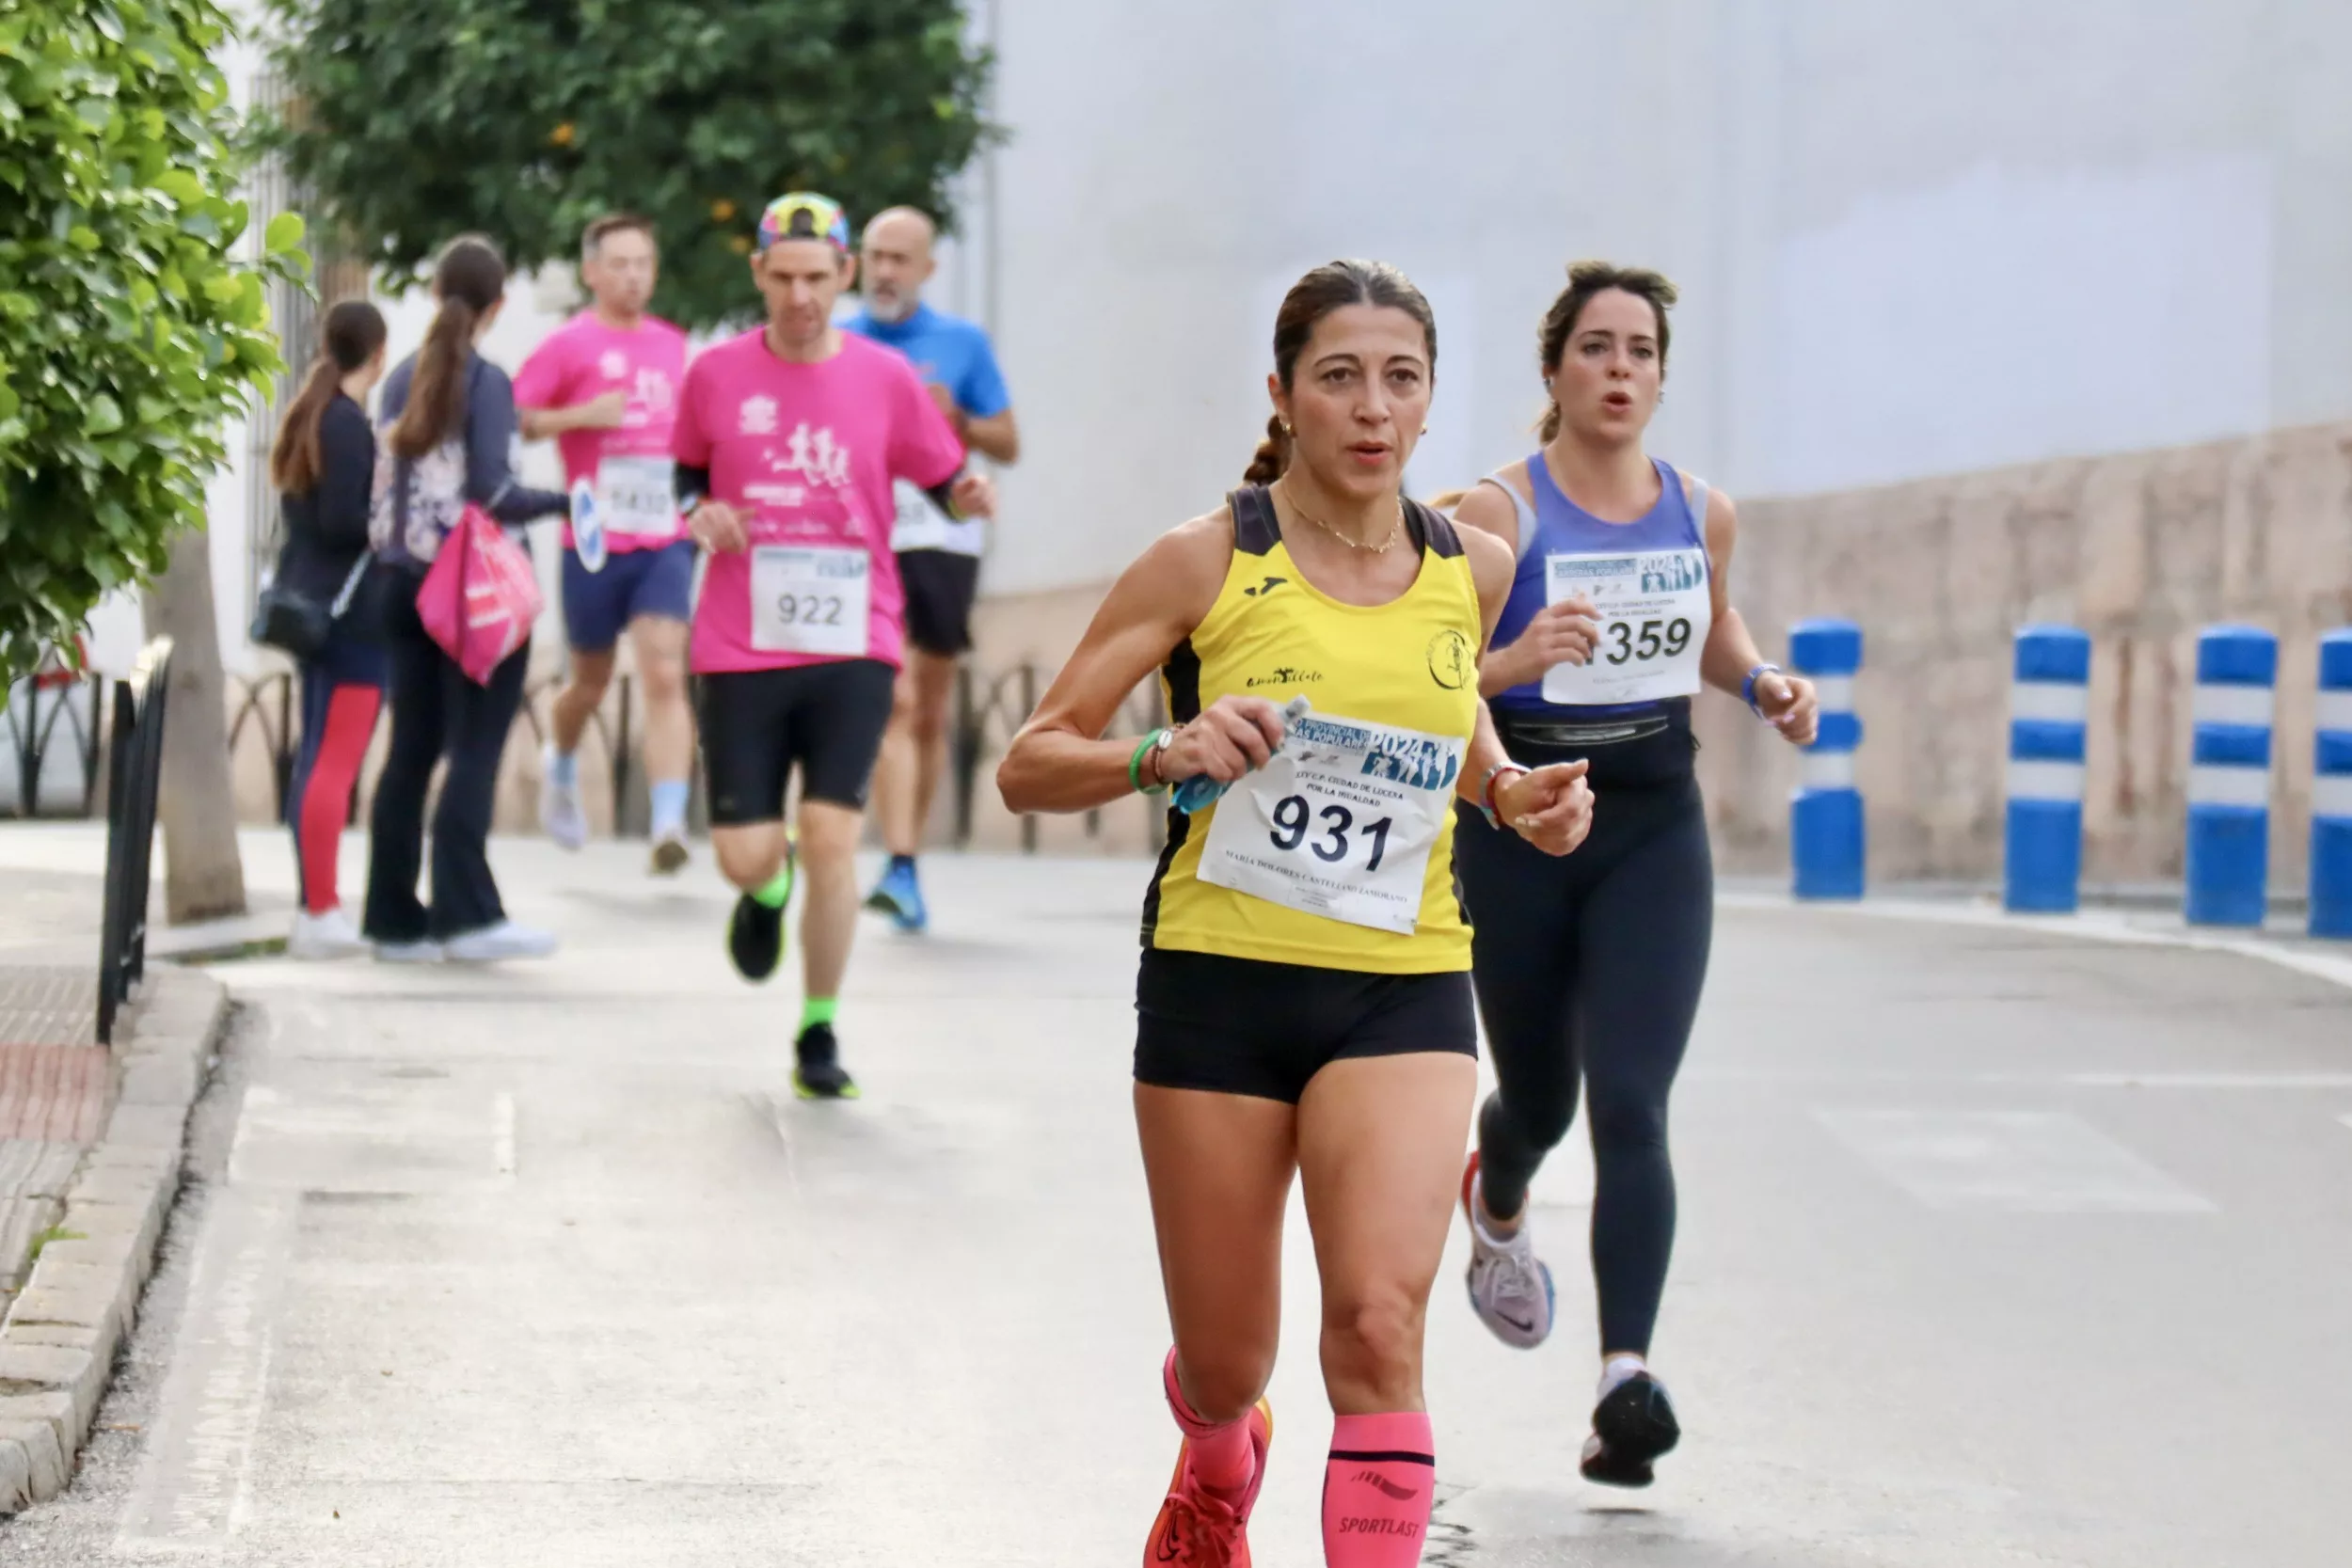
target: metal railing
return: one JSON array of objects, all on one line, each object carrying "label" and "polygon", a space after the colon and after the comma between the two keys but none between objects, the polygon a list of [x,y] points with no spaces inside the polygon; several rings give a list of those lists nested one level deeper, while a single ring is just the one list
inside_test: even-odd
[{"label": "metal railing", "polygon": [[[1033,663],[1024,662],[989,678],[981,675],[967,664],[958,670],[956,712],[950,736],[950,757],[955,794],[955,843],[966,847],[972,839],[982,766],[1001,755],[1033,711],[1050,675]],[[1142,734],[1164,723],[1164,707],[1156,683],[1140,688],[1121,707],[1112,725],[1113,734]],[[1021,844],[1025,854],[1037,852],[1041,825],[1034,815],[1021,817]],[[1098,839],[1104,827],[1102,807],[1084,813],[1085,835]],[[1165,816],[1155,811],[1149,815],[1154,848],[1165,840]]]},{"label": "metal railing", "polygon": [[157,638],[148,645],[130,678],[116,683],[108,752],[107,834],[96,1026],[97,1041],[108,1045],[118,1010],[143,976],[152,855],[172,650],[170,638]]},{"label": "metal railing", "polygon": [[[1051,673],[1025,661],[991,675],[964,665],[958,673],[956,703],[949,736],[950,774],[954,795],[953,841],[960,847],[972,843],[984,768],[1001,756],[1037,705]],[[232,757],[246,743],[257,742],[266,750],[272,784],[273,820],[284,820],[300,744],[297,676],[280,669],[250,678],[230,677],[238,697],[228,728]],[[604,751],[612,795],[612,816],[617,836],[644,837],[648,831],[641,790],[633,789],[639,771],[632,677],[616,675],[606,706],[592,714],[586,731]],[[1157,686],[1146,686],[1123,705],[1113,725],[1114,733],[1141,734],[1166,721]],[[529,687],[516,723],[527,729],[535,751],[548,733],[541,705],[562,689],[563,679],[549,676]],[[1038,817],[1023,816],[1019,836],[1023,851],[1035,854],[1041,842]],[[1087,838],[1100,838],[1104,824],[1102,807],[1083,816]],[[1164,817],[1152,812],[1150,830],[1155,848],[1165,834]],[[701,805],[697,766],[697,809]]]},{"label": "metal railing", "polygon": [[[301,738],[296,704],[300,679],[294,671],[276,670],[251,678],[230,677],[237,699],[229,725],[229,745],[232,758],[250,735],[266,750],[272,784],[273,821],[285,820]],[[586,730],[605,751],[612,790],[613,820],[621,836],[644,837],[651,829],[632,804],[637,766],[631,720],[633,677],[617,674],[610,689],[615,711],[610,718],[601,706],[590,716]],[[516,722],[528,728],[534,749],[545,743],[548,730],[539,706],[564,686],[562,677],[548,677],[528,688]],[[350,819],[355,822],[359,781],[356,781]]]},{"label": "metal railing", "polygon": [[52,778],[61,744],[71,744],[78,773],[79,792],[72,797],[71,815],[88,816],[94,809],[100,752],[100,722],[103,716],[104,683],[100,677],[45,665],[40,673],[16,685],[0,718],[12,754],[7,759],[14,798],[5,814],[27,819],[59,810],[58,792]]}]

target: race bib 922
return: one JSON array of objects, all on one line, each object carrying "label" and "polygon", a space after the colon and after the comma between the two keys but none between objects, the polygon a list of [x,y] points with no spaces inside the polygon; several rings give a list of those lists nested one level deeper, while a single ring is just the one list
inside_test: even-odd
[{"label": "race bib 922", "polygon": [[858,658],[867,654],[870,598],[870,561],[865,549],[760,545],[751,552],[751,644],[758,650]]}]

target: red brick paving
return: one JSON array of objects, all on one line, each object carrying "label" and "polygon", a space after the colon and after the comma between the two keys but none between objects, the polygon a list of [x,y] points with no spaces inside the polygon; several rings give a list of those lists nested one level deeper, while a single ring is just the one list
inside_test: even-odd
[{"label": "red brick paving", "polygon": [[0,1042],[0,1137],[82,1144],[94,1143],[103,1130],[111,1083],[110,1053],[104,1047],[12,1044]]}]

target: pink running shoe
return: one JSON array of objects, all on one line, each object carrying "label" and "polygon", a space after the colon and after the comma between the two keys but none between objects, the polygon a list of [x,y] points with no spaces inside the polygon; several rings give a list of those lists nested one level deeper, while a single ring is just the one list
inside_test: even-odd
[{"label": "pink running shoe", "polygon": [[1174,1476],[1149,1539],[1143,1561],[1146,1568],[1251,1568],[1246,1528],[1263,1483],[1273,1427],[1270,1404],[1262,1399],[1248,1418],[1257,1467],[1238,1504],[1229,1503],[1194,1481],[1186,1444],[1181,1444]]}]

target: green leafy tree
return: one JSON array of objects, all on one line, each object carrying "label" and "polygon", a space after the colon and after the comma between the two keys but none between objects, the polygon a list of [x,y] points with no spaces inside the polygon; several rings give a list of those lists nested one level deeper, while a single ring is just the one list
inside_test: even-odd
[{"label": "green leafy tree", "polygon": [[301,220],[289,215],[271,223],[258,264],[239,261],[248,209],[233,197],[247,164],[215,50],[228,38],[228,18],[212,0],[77,0],[72,4],[0,5],[0,663],[10,677],[31,667],[44,648],[68,641],[107,591],[162,572],[175,533],[203,526],[205,480],[225,459],[223,428],[281,368],[264,295],[265,277],[301,275]]},{"label": "green leafy tree", "polygon": [[979,111],[991,59],[968,46],[957,0],[271,0],[283,32],[277,60],[299,105],[284,131],[294,167],[339,240],[394,280],[407,278],[454,232],[484,232],[524,267],[574,257],[583,225],[607,210],[635,211],[655,223],[664,252],[658,310],[691,328],[743,319],[754,305],[744,265],[763,202],[789,189],[818,189],[843,202],[856,221],[888,204],[915,203],[947,221],[951,178],[993,134]]}]

